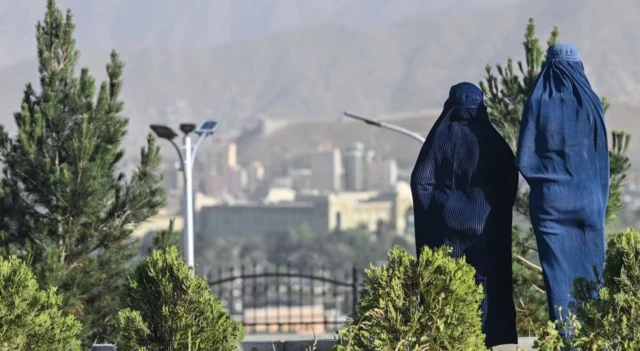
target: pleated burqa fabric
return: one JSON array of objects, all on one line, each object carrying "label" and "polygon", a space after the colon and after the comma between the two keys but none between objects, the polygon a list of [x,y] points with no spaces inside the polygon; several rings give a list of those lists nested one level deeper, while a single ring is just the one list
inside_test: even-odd
[{"label": "pleated burqa fabric", "polygon": [[466,261],[476,269],[476,281],[484,288],[485,296],[481,306],[484,331],[487,347],[517,343],[515,307],[513,300],[512,261],[512,209],[517,192],[518,176],[513,153],[506,142],[490,123],[482,92],[476,85],[464,82],[452,87],[442,113],[432,128],[421,150],[411,178],[414,208],[416,245],[418,254],[424,246],[435,248],[446,245],[453,249],[452,256],[456,258],[466,257]]},{"label": "pleated burqa fabric", "polygon": [[573,281],[579,277],[595,280],[594,267],[601,273],[604,266],[605,250],[605,215],[609,191],[609,159],[607,137],[601,100],[593,90],[586,76],[578,49],[573,44],[561,43],[552,46],[548,49],[546,62],[525,106],[521,123],[517,154],[517,166],[531,188],[529,203],[531,221],[535,233],[547,292],[550,318],[556,321],[560,316],[556,307],[561,306],[565,317],[569,306]]}]

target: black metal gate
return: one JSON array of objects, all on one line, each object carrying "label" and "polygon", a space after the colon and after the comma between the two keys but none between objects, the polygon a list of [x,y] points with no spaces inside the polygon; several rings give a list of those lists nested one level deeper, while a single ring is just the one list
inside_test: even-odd
[{"label": "black metal gate", "polygon": [[241,266],[220,270],[209,279],[213,294],[219,298],[229,313],[244,324],[247,333],[302,333],[306,332],[318,334],[335,332],[355,309],[358,297],[358,272],[355,267],[342,273],[329,272],[321,268],[304,270],[296,270],[290,264],[279,266],[254,264],[249,267]]}]

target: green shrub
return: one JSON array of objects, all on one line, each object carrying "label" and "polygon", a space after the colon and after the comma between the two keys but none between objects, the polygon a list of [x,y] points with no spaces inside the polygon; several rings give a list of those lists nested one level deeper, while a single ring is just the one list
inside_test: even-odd
[{"label": "green shrub", "polygon": [[79,338],[82,326],[78,321],[62,312],[60,308],[62,297],[56,293],[56,289],[52,288],[46,291],[40,290],[37,282],[28,265],[14,256],[10,256],[8,259],[0,258],[0,351],[41,351],[58,350],[73,351],[81,349]]},{"label": "green shrub", "polygon": [[[609,241],[606,256],[606,265],[602,275],[597,281],[592,282],[581,279],[575,280],[573,293],[575,302],[571,307],[576,314],[567,320],[550,323],[535,345],[538,349],[546,351],[561,350],[568,348],[574,348],[578,350],[640,350],[640,232],[630,229],[617,235]],[[559,326],[572,334],[572,338],[563,339],[555,328]]]},{"label": "green shrub", "polygon": [[116,323],[115,340],[119,351],[180,351],[184,350],[197,351],[236,351],[244,333],[242,325],[236,322],[225,312],[221,303],[212,295],[205,279],[194,275],[192,269],[188,267],[174,245],[162,250],[155,250],[137,266],[125,285],[122,304],[125,309],[119,312]]},{"label": "green shrub", "polygon": [[334,347],[334,351],[395,350],[450,350],[454,351],[485,350],[484,336],[481,332],[481,322],[479,306],[483,295],[482,288],[475,284],[475,270],[463,260],[455,260],[449,256],[449,249],[443,248],[433,251],[427,248],[422,251],[419,262],[414,256],[395,246],[388,254],[388,265],[379,267],[373,266],[366,271],[356,313],[349,318],[339,333],[339,343]]}]

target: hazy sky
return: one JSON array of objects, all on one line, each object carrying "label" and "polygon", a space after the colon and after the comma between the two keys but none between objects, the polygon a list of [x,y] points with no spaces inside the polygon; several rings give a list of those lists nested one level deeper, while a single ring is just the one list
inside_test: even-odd
[{"label": "hazy sky", "polygon": [[[515,2],[520,0],[301,0],[126,0],[59,0],[58,5],[63,8],[71,8],[75,17],[78,45],[85,51],[105,51],[115,48],[122,50],[137,49],[145,47],[186,47],[191,49],[215,46],[241,40],[265,36],[285,30],[298,29],[328,23],[348,26],[367,27],[385,25],[412,16],[429,12],[474,7],[482,7]],[[0,29],[3,34],[0,38],[0,64],[11,63],[24,58],[33,57],[34,24],[43,17],[46,0],[0,0]]]}]

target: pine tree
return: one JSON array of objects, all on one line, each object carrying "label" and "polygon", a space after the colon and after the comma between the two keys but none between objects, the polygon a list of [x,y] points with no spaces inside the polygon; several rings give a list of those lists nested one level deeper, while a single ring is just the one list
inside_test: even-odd
[{"label": "pine tree", "polygon": [[355,313],[351,314],[338,333],[339,341],[332,351],[351,351],[378,350],[382,351],[411,350],[448,350],[452,351],[485,350],[485,336],[481,331],[481,312],[478,307],[483,297],[482,287],[477,285],[475,279],[475,269],[466,263],[465,259],[455,260],[450,255],[450,248],[443,247],[433,250],[427,247],[422,249],[419,259],[398,246],[394,246],[388,253],[386,266],[372,266],[365,270],[365,277],[360,291]]},{"label": "pine tree", "polygon": [[148,254],[150,254],[155,250],[164,250],[170,247],[174,246],[182,251],[180,247],[179,233],[175,231],[175,226],[174,219],[171,219],[169,225],[168,229],[158,231],[154,237],[152,242],[152,246],[148,250]]},{"label": "pine tree", "polygon": [[41,287],[56,286],[63,297],[62,307],[83,322],[83,341],[86,345],[103,338],[117,311],[116,293],[126,273],[128,263],[137,254],[136,242],[131,236],[136,225],[154,215],[164,204],[164,195],[156,171],[160,161],[158,148],[152,135],[148,135],[146,147],[141,149],[141,162],[129,178],[115,170],[124,153],[122,145],[129,119],[122,116],[123,103],[120,99],[123,64],[114,50],[106,67],[108,81],[102,83],[96,95],[95,81],[86,68],[76,74],[76,66],[79,56],[73,35],[74,26],[70,10],[64,15],[53,0],[48,0],[44,20],[36,25],[37,50],[40,78],[40,92],[29,83],[25,88],[20,111],[14,114],[18,134],[11,138],[0,125],[0,156],[4,166],[2,183],[0,187],[0,240],[4,255],[15,254],[28,260]]},{"label": "pine tree", "polygon": [[123,310],[117,314],[117,324],[113,339],[119,350],[128,351],[184,350],[201,351],[235,351],[244,337],[244,329],[241,323],[236,321],[225,311],[221,302],[211,294],[210,288],[205,278],[196,276],[183,259],[176,246],[154,249],[150,255],[140,262],[129,277],[122,291]]},{"label": "pine tree", "polygon": [[13,255],[7,259],[0,257],[0,311],[0,351],[47,351],[54,350],[81,351],[79,336],[81,329],[80,323],[72,317],[67,315],[59,308],[62,298],[56,291],[55,287],[45,290],[40,289],[36,280],[28,265]]},{"label": "pine tree", "polygon": [[[535,33],[535,24],[533,19],[529,19],[523,44],[525,51],[525,62],[517,61],[517,72],[512,59],[508,59],[506,66],[496,65],[498,76],[494,74],[491,65],[487,65],[485,79],[480,84],[486,96],[486,102],[493,123],[515,151],[517,146],[520,122],[525,102],[534,85],[544,63],[545,54]],[[537,250],[534,235],[531,228],[524,230],[516,226],[514,230],[514,297],[518,311],[518,327],[521,335],[527,335],[546,325],[547,318],[546,296],[543,289],[543,283],[540,268],[528,260],[537,258]],[[623,207],[621,196],[623,182],[630,167],[630,161],[627,154],[631,135],[618,131],[612,131],[612,147],[610,151],[610,193],[606,218],[608,224],[614,219]],[[517,197],[515,211],[525,218],[529,219],[528,198],[528,191],[523,191]],[[547,47],[555,44],[559,37],[559,30],[555,26],[547,42]],[[604,97],[602,101],[605,114],[610,105]]]}]

